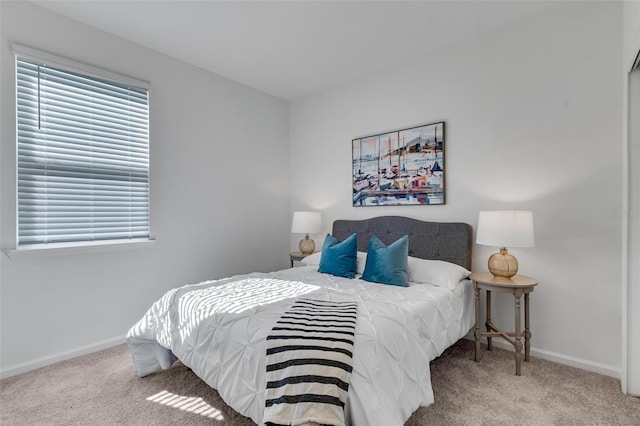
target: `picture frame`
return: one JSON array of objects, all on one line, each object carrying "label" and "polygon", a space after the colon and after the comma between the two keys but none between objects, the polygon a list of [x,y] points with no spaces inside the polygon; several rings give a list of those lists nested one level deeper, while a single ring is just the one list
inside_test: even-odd
[{"label": "picture frame", "polygon": [[441,121],[352,139],[352,190],[354,207],[376,206],[421,205],[446,205],[445,188],[445,121]]}]

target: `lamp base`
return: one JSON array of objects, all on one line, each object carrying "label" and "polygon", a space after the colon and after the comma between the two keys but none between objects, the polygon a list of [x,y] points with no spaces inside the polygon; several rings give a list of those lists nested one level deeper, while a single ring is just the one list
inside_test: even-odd
[{"label": "lamp base", "polygon": [[491,255],[488,261],[488,266],[489,270],[494,276],[499,277],[511,278],[513,276],[517,274],[518,267],[518,263],[516,258],[510,254],[508,252],[507,248],[502,247],[499,253],[495,253]]},{"label": "lamp base", "polygon": [[300,240],[299,245],[299,249],[301,253],[306,255],[311,254],[315,251],[315,243],[313,239],[309,238],[309,235],[307,234],[304,239]]}]

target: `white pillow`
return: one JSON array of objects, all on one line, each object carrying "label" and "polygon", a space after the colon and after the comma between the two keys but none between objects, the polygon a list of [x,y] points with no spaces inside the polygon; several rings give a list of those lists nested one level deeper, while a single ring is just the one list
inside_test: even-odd
[{"label": "white pillow", "polygon": [[319,266],[322,252],[317,252],[303,258],[300,262],[306,265],[315,266]]},{"label": "white pillow", "polygon": [[[322,252],[319,252],[311,254],[300,261],[306,265],[316,266],[320,266],[320,259]],[[364,266],[367,261],[367,253],[360,250],[357,254],[358,269],[357,269],[356,273],[361,275],[364,271]]]},{"label": "white pillow", "polygon": [[[321,257],[321,252],[318,252],[305,257],[301,261],[302,264],[313,266],[319,266]],[[366,262],[367,252],[357,252],[357,269],[356,273],[361,275],[364,271],[365,266]]]},{"label": "white pillow", "polygon": [[358,250],[357,255],[357,269],[356,273],[361,275],[364,273],[365,265],[366,265],[367,253],[365,252],[359,252]]},{"label": "white pillow", "polygon": [[[320,266],[320,259],[322,256],[322,252],[319,252],[311,254],[303,258],[300,262],[301,263],[308,266]],[[356,253],[357,256],[356,261],[358,262],[356,272],[357,275],[362,275],[364,271],[364,266],[367,262],[367,253],[363,252],[364,251],[360,251]]]},{"label": "white pillow", "polygon": [[[321,252],[318,252],[305,257],[301,261],[302,264],[313,266],[319,266],[321,257]],[[357,269],[356,273],[362,275],[364,271],[366,262],[367,252],[357,252]]]},{"label": "white pillow", "polygon": [[450,262],[438,260],[432,260],[417,258],[408,256],[408,282],[421,284],[425,283],[447,288],[454,289],[459,282],[469,276],[470,272],[461,266]]}]

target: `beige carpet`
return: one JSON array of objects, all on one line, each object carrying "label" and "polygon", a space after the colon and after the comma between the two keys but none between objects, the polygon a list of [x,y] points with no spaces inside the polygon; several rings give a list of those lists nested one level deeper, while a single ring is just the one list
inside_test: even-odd
[{"label": "beige carpet", "polygon": [[[136,376],[127,347],[122,345],[113,348],[67,361],[0,381],[0,425],[253,425],[252,421],[236,413],[221,400],[217,392],[211,389],[180,363],[167,370],[142,379]],[[462,339],[431,364],[435,403],[428,408],[419,408],[407,422],[408,426],[425,425],[640,425],[640,399],[621,394],[619,382],[611,378],[538,359],[523,364],[522,377],[515,376],[513,355],[505,350],[484,351],[480,364],[472,361],[473,343]]]}]

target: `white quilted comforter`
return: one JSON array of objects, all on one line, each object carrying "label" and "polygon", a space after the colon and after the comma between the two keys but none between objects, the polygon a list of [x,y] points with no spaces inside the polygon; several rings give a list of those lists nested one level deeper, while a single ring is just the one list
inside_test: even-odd
[{"label": "white quilted comforter", "polygon": [[416,284],[406,288],[372,283],[356,279],[346,279],[319,273],[313,265],[288,269],[268,274],[257,273],[187,286],[170,291],[154,304],[140,321],[133,326],[126,336],[138,375],[144,376],[171,366],[177,357],[209,385],[217,390],[226,403],[240,413],[261,424],[265,405],[265,369],[266,337],[281,314],[297,296],[334,301],[359,301],[353,360],[353,368],[345,413],[346,423],[354,425],[402,425],[418,407],[430,405],[434,400],[430,380],[429,363],[469,331],[473,323],[472,287],[470,281],[463,281],[453,290],[426,284]]}]

